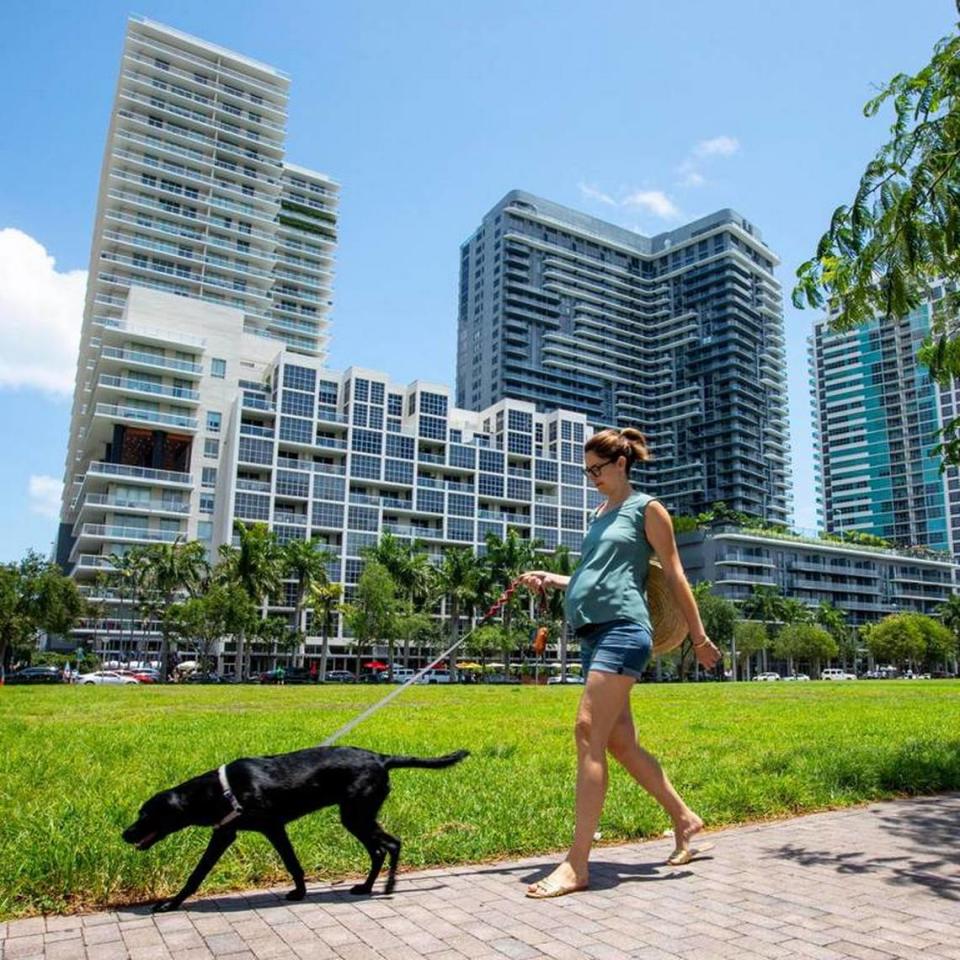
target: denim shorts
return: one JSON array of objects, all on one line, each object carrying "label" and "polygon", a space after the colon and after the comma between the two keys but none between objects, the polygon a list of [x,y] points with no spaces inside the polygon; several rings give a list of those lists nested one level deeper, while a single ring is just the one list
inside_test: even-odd
[{"label": "denim shorts", "polygon": [[625,620],[619,620],[585,626],[577,630],[580,646],[581,661],[584,680],[591,669],[599,671],[623,675],[639,680],[652,654],[652,638],[650,628]]}]

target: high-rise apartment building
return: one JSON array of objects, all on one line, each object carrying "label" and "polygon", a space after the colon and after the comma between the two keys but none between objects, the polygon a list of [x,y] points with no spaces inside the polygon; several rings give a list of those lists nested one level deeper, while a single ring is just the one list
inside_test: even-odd
[{"label": "high-rise apartment building", "polygon": [[939,287],[932,290],[933,297],[897,323],[875,321],[845,333],[830,332],[827,316],[817,322],[808,343],[817,481],[819,526],[831,533],[866,532],[903,546],[916,545],[950,553],[960,560],[960,475],[954,466],[941,474],[939,458],[931,454],[938,441],[937,430],[960,412],[960,388],[940,386],[931,379],[927,370],[916,362],[917,350],[929,332],[932,306],[943,290]]},{"label": "high-rise apartment building", "polygon": [[198,364],[205,340],[202,327],[178,330],[173,343],[161,316],[156,330],[132,326],[126,308],[131,288],[147,288],[175,295],[170,310],[175,316],[192,301],[227,310],[239,329],[284,348],[321,360],[325,356],[339,187],[328,177],[285,162],[284,143],[289,79],[273,68],[145,19],[132,18],[128,25],[100,180],[67,455],[58,556],[64,562],[75,545],[70,538],[79,502],[87,511],[102,492],[90,495],[91,479],[102,475],[120,479],[145,470],[156,484],[151,488],[138,473],[138,493],[151,502],[168,504],[162,525],[165,538],[194,534],[200,494],[182,479],[200,470],[202,452],[194,443],[205,375],[216,385],[223,358],[214,355],[207,370]]},{"label": "high-rise apartment building", "polygon": [[[589,426],[582,412],[541,413],[528,401],[504,399],[479,412],[457,409],[446,386],[418,382],[399,386],[385,374],[353,368],[341,373],[326,369],[324,349],[336,228],[337,185],[327,178],[285,162],[282,139],[288,80],[274,69],[145,20],[130,21],[98,201],[57,555],[98,610],[76,633],[86,646],[102,652],[159,649],[159,624],[143,615],[115,574],[119,558],[134,546],[197,539],[212,556],[233,538],[235,521],[267,523],[281,542],[306,538],[322,542],[333,556],[328,573],[351,595],[363,564],[362,551],[386,533],[424,541],[433,559],[454,546],[482,550],[488,533],[504,537],[510,528],[550,549],[562,545],[579,552],[587,513],[598,500],[581,473],[581,451]],[[336,665],[345,665],[348,641],[336,621],[332,649]],[[294,619],[293,583],[272,612]],[[317,653],[321,642],[309,625],[305,654]]]},{"label": "high-rise apartment building", "polygon": [[487,213],[479,229],[461,247],[458,328],[457,404],[477,410],[508,396],[532,401],[541,412],[559,408],[581,411],[594,426],[638,426],[647,434],[654,456],[641,480],[676,511],[695,514],[716,501],[771,521],[787,522],[792,514],[781,289],[772,272],[777,261],[756,228],[733,210],[723,210],[674,230],[650,238],[521,191],[512,191]]}]

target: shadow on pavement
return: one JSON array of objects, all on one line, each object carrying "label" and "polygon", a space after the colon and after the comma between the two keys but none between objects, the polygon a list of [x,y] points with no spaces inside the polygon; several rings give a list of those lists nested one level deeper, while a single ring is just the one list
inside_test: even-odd
[{"label": "shadow on pavement", "polygon": [[912,801],[907,807],[892,813],[890,807],[868,811],[875,817],[880,829],[896,838],[895,845],[901,852],[893,856],[871,856],[865,852],[818,850],[792,843],[776,848],[768,848],[767,858],[787,860],[806,867],[826,866],[840,874],[855,875],[876,874],[892,886],[923,888],[936,897],[952,901],[960,901],[960,825],[956,795]]}]

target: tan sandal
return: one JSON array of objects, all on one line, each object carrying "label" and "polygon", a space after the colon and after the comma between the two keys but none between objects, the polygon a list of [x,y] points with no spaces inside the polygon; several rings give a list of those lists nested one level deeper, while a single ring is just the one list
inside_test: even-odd
[{"label": "tan sandal", "polygon": [[708,842],[684,849],[678,847],[665,862],[671,866],[682,866],[701,858],[702,856],[715,848],[715,843]]},{"label": "tan sandal", "polygon": [[526,895],[528,898],[539,899],[545,899],[558,897],[573,893],[584,891],[588,889],[588,884],[583,884],[568,886],[563,885],[547,878],[536,882],[532,889],[527,890]]}]

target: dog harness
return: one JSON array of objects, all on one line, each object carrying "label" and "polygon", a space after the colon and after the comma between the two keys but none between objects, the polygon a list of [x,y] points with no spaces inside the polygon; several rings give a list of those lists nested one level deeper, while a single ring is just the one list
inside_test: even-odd
[{"label": "dog harness", "polygon": [[233,793],[230,787],[226,772],[226,764],[219,767],[217,772],[224,799],[229,803],[232,809],[223,819],[213,825],[213,829],[217,829],[229,822],[239,817],[243,814],[243,809]]}]

